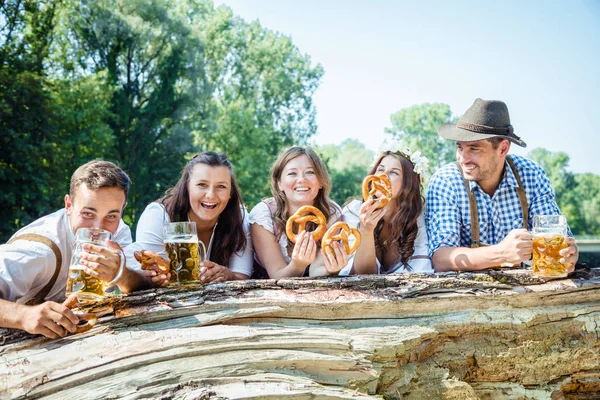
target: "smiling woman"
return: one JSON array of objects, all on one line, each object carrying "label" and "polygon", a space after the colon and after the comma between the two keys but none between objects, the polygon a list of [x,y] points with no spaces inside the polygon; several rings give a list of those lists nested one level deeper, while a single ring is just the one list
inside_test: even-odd
[{"label": "smiling woman", "polygon": [[[198,238],[207,250],[207,261],[201,262],[200,280],[207,282],[217,282],[249,278],[252,273],[252,247],[246,211],[243,206],[240,192],[234,177],[231,163],[223,153],[205,152],[196,155],[187,163],[177,184],[166,192],[164,197],[150,204],[142,214],[137,227],[135,243],[125,249],[129,264],[141,268],[134,255],[136,251],[149,250],[166,259],[163,226],[170,222],[191,221],[196,223]],[[149,264],[142,271],[156,286],[164,286],[169,282],[170,274],[165,274],[158,269],[158,265],[151,257],[145,259]]]},{"label": "smiling woman", "polygon": [[[313,149],[306,147],[292,147],[283,151],[274,163],[271,170],[271,190],[274,197],[263,200],[254,207],[250,215],[251,232],[258,263],[265,268],[270,278],[302,276],[308,273],[312,276],[325,275],[337,272],[347,264],[347,253],[336,241],[332,252],[330,248],[326,254],[318,250],[319,244],[304,230],[297,233],[295,244],[286,236],[286,221],[303,206],[313,206],[322,212],[329,227],[341,217],[340,207],[330,199],[331,181],[325,165]],[[311,226],[306,225],[308,230],[314,230]]]}]

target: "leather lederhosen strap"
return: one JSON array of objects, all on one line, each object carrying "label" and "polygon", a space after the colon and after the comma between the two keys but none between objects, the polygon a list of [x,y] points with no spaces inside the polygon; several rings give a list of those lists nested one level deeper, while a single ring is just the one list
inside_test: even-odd
[{"label": "leather lederhosen strap", "polygon": [[58,246],[51,240],[44,236],[37,234],[22,234],[11,239],[7,244],[10,244],[18,240],[26,240],[41,243],[49,247],[55,255],[56,261],[56,265],[54,273],[50,280],[35,296],[25,303],[27,305],[34,305],[41,304],[45,299],[54,285],[59,275],[62,263],[62,255]]},{"label": "leather lederhosen strap", "polygon": [[[471,220],[471,248],[476,248],[487,245],[481,243],[480,238],[480,228],[478,218],[478,210],[475,195],[471,190],[468,182],[464,177],[460,162],[455,162],[460,172],[468,195]],[[509,155],[506,159],[517,181],[518,185],[516,189],[519,199],[523,216],[523,225],[526,230],[528,226],[528,206],[525,192],[523,188],[522,183],[513,161]]]}]

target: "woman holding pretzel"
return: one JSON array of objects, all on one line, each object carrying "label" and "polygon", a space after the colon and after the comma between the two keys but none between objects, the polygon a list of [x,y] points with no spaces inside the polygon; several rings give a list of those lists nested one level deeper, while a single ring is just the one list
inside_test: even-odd
[{"label": "woman holding pretzel", "polygon": [[408,149],[400,150],[399,144],[390,144],[384,143],[375,163],[363,185],[363,202],[356,199],[343,208],[343,219],[350,226],[358,228],[362,237],[362,241],[356,253],[349,258],[348,264],[339,275],[355,274],[396,273],[409,272],[432,273],[433,271],[427,248],[427,236],[423,212],[424,202],[421,191],[425,183],[425,176],[428,160],[418,152],[412,152]]},{"label": "woman holding pretzel", "polygon": [[[265,269],[270,278],[291,277],[326,275],[339,272],[347,263],[348,257],[343,247],[336,242],[322,253],[319,249],[319,240],[322,236],[323,231],[341,218],[341,208],[328,197],[331,189],[331,181],[324,163],[311,147],[300,147],[296,146],[283,151],[273,164],[270,175],[270,184],[273,197],[263,200],[254,207],[249,216],[251,235],[255,250],[255,261]],[[317,209],[312,220],[317,221],[319,226],[313,222],[293,224],[298,212],[305,210],[307,205]]]}]

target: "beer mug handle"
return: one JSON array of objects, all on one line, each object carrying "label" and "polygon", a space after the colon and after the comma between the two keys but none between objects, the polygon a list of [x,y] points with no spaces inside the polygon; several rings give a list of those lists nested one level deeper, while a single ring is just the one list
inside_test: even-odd
[{"label": "beer mug handle", "polygon": [[198,240],[198,252],[199,262],[202,262],[206,260],[206,249],[204,243],[200,240]]}]

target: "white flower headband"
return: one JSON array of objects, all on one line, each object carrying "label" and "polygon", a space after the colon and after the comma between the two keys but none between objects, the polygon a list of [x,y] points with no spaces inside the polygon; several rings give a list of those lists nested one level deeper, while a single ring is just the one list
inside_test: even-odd
[{"label": "white flower headband", "polygon": [[410,149],[402,145],[402,143],[394,140],[390,141],[385,140],[380,146],[376,155],[375,162],[380,158],[383,153],[390,152],[395,153],[404,157],[412,163],[414,172],[419,175],[420,181],[421,191],[424,192],[429,178],[428,173],[428,168],[429,160],[419,151],[414,152]]}]

